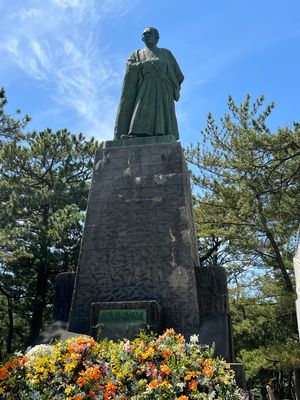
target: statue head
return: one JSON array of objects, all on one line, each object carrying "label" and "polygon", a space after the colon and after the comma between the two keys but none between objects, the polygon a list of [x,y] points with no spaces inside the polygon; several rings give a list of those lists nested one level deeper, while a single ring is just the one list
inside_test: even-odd
[{"label": "statue head", "polygon": [[150,48],[156,46],[159,40],[159,33],[157,29],[152,27],[147,27],[143,32],[142,37],[142,41],[144,41],[145,45]]}]

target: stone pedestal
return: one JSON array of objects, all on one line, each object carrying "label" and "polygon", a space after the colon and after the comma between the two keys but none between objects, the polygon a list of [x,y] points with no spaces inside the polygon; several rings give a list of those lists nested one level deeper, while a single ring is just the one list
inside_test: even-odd
[{"label": "stone pedestal", "polygon": [[198,294],[200,325],[200,332],[199,339],[200,343],[210,345],[215,344],[215,353],[224,357],[229,362],[234,362],[234,355],[231,318],[230,318],[228,306],[228,294],[226,273],[223,267],[197,267],[196,272]]},{"label": "stone pedestal", "polygon": [[247,391],[247,385],[244,367],[243,368],[243,364],[239,363],[230,363],[230,368],[234,370],[235,374],[235,380],[238,386],[245,391]]},{"label": "stone pedestal", "polygon": [[[135,301],[153,300],[158,302],[162,308],[162,330],[171,327],[188,337],[199,331],[199,314],[195,273],[195,266],[199,264],[195,236],[189,177],[180,143],[163,143],[165,140],[172,142],[172,138],[157,138],[160,143],[152,143],[156,138],[142,140],[143,145],[137,145],[138,140],[112,141],[103,149],[97,150],[84,231],[69,321],[69,330],[82,333],[89,333],[91,310],[91,304],[99,302]],[[125,147],[109,147],[121,145]]]}]

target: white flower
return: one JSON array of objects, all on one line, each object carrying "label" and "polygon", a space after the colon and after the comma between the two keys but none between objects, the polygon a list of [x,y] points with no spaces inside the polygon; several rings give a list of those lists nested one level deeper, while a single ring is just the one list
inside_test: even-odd
[{"label": "white flower", "polygon": [[190,342],[191,344],[195,344],[199,342],[199,335],[193,334],[195,335],[190,336]]},{"label": "white flower", "polygon": [[41,398],[40,393],[39,391],[34,391],[33,394],[32,400],[39,400]]},{"label": "white flower", "polygon": [[127,341],[124,345],[124,347],[125,351],[129,352],[131,349],[130,341],[128,339]]},{"label": "white flower", "polygon": [[179,382],[175,385],[178,387],[182,390],[183,390],[186,385],[184,382]]},{"label": "white flower", "polygon": [[53,353],[53,347],[52,345],[42,344],[41,345],[37,345],[31,348],[30,347],[26,353],[27,358],[34,357],[51,356]]},{"label": "white flower", "polygon": [[55,351],[55,347],[51,345],[48,345],[42,344],[31,348],[25,353],[26,357],[26,365],[28,368],[33,367],[36,365],[37,360],[43,357],[50,359],[53,357]]}]

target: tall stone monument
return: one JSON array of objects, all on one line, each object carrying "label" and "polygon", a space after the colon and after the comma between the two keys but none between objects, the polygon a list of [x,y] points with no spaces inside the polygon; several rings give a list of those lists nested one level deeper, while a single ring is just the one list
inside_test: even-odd
[{"label": "tall stone monument", "polygon": [[[159,332],[171,327],[188,338],[193,334],[199,334],[201,340],[211,343],[215,339],[217,352],[232,362],[231,330],[227,306],[227,287],[223,272],[200,271],[195,232],[189,175],[180,143],[174,105],[174,101],[178,101],[183,75],[173,55],[169,50],[156,47],[160,33],[154,28],[147,28],[143,33],[145,48],[134,52],[128,60],[114,132],[114,140],[106,142],[96,154],[82,243],[69,320],[69,331],[117,339],[123,337],[132,338],[141,328],[150,329]],[[65,315],[65,308],[57,307],[58,311]]]}]

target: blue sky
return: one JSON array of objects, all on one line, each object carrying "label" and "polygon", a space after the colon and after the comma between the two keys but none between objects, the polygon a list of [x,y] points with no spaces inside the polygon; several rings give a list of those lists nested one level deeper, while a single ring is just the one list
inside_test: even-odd
[{"label": "blue sky", "polygon": [[74,133],[82,132],[87,136],[94,135],[99,141],[112,139],[114,122],[122,84],[125,62],[132,51],[142,47],[141,33],[146,26],[155,26],[160,32],[159,47],[165,47],[173,52],[185,76],[180,102],[176,105],[181,141],[183,145],[198,141],[200,131],[205,125],[206,117],[209,111],[218,118],[227,111],[227,98],[230,93],[237,102],[242,101],[247,93],[255,97],[264,94],[267,102],[275,101],[276,107],[270,120],[270,128],[275,129],[299,120],[300,100],[300,0],[206,0],[153,0],[149,2],[138,0],[0,0],[0,26],[1,30],[0,53],[0,85],[5,87],[9,101],[8,110],[12,113],[17,107],[33,117],[28,129],[43,130],[46,126],[54,129],[67,128]]}]

